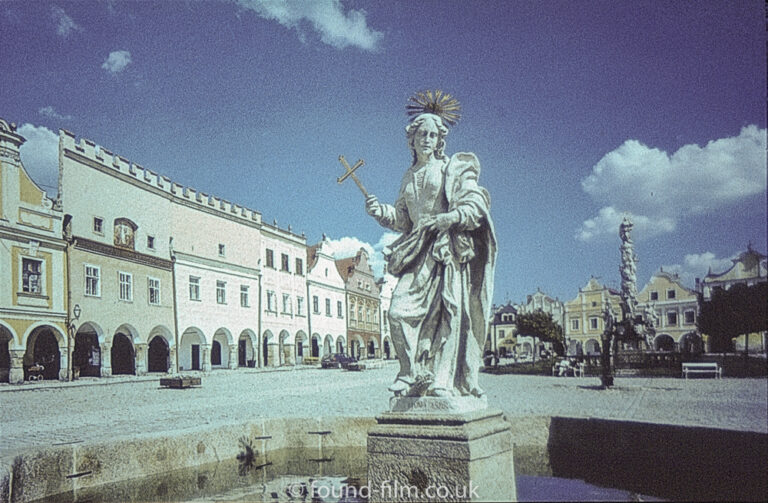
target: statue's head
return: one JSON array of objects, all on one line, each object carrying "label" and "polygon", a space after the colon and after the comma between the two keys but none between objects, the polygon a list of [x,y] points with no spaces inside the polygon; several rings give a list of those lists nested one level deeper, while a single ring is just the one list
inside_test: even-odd
[{"label": "statue's head", "polygon": [[438,159],[446,159],[444,152],[445,146],[445,137],[448,133],[448,129],[441,118],[437,115],[429,113],[424,113],[415,117],[406,127],[406,134],[409,147],[413,154],[413,161],[417,161],[417,151],[414,142],[418,136],[417,134],[420,130],[424,131],[426,129],[437,131],[437,140],[434,149],[434,157]]}]

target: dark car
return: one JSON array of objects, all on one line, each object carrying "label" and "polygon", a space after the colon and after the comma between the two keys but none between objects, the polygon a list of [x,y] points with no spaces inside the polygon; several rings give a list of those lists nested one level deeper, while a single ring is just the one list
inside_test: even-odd
[{"label": "dark car", "polygon": [[357,361],[357,359],[351,356],[347,355],[343,353],[336,353],[323,356],[321,360],[321,368],[342,368],[346,369],[349,364]]}]

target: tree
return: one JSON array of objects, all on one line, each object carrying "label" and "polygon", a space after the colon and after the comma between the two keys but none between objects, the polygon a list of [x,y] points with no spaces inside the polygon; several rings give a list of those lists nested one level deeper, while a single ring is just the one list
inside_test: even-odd
[{"label": "tree", "polygon": [[534,360],[535,362],[536,344],[537,338],[544,342],[548,342],[552,343],[556,353],[560,355],[564,354],[564,339],[562,327],[555,321],[550,313],[546,313],[540,310],[529,313],[518,314],[516,321],[518,335],[531,336],[534,338]]},{"label": "tree", "polygon": [[[720,288],[713,289],[711,298],[707,301],[700,300],[700,310],[697,325],[700,332],[709,336],[712,351],[725,353],[733,348],[733,339],[739,336],[761,331],[768,329],[768,282],[762,282],[755,285],[737,284],[727,290]],[[745,346],[745,352],[748,352],[748,337]]]}]

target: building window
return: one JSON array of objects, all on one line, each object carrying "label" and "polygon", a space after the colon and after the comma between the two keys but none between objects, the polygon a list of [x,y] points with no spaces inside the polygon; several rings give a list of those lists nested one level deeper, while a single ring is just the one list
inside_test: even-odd
[{"label": "building window", "polygon": [[274,268],[274,254],[273,250],[269,249],[266,249],[266,266],[272,268]]},{"label": "building window", "polygon": [[303,275],[303,260],[300,258],[296,258],[295,261],[295,274],[299,275]]},{"label": "building window", "polygon": [[670,326],[676,326],[677,324],[677,312],[673,311],[669,311],[668,313],[667,311],[667,325]]},{"label": "building window", "polygon": [[22,292],[41,295],[42,293],[42,261],[28,258],[22,258]]},{"label": "building window", "polygon": [[593,317],[589,319],[590,323],[590,329],[593,330],[597,330],[598,328],[598,318]]},{"label": "building window", "polygon": [[363,315],[363,308],[362,306],[358,306],[357,315],[358,313],[358,320],[361,324],[362,323],[365,321]]},{"label": "building window", "polygon": [[325,301],[325,308],[326,316],[330,317],[331,315],[332,317],[331,306],[331,300],[328,298],[326,298]]},{"label": "building window", "polygon": [[240,299],[241,307],[250,307],[249,304],[249,286],[245,285],[241,285],[240,290]]},{"label": "building window", "polygon": [[276,307],[276,295],[274,291],[268,291],[267,294],[267,311],[270,312],[277,312]]},{"label": "building window", "polygon": [[129,273],[119,272],[119,300],[131,302],[132,300],[132,274]]},{"label": "building window", "polygon": [[312,303],[313,301],[313,313],[315,314],[319,314],[319,300],[317,296],[313,296]]},{"label": "building window", "polygon": [[577,319],[571,319],[571,329],[574,330],[579,330],[579,320]]},{"label": "building window", "polygon": [[658,299],[658,292],[656,291],[651,291],[650,294],[650,300],[653,301],[657,301]]},{"label": "building window", "polygon": [[154,250],[155,248],[155,238],[152,236],[147,236],[147,248],[151,250]]},{"label": "building window", "polygon": [[343,305],[342,301],[337,301],[337,317],[339,318],[343,318]]},{"label": "building window", "polygon": [[190,300],[200,301],[200,277],[189,276],[189,296]]},{"label": "building window", "polygon": [[93,230],[95,233],[103,235],[103,219],[99,217],[94,217],[93,220]]},{"label": "building window", "polygon": [[283,294],[282,304],[282,313],[285,314],[292,314],[292,305],[291,298],[290,294]]},{"label": "building window", "polygon": [[685,311],[684,315],[685,317],[684,319],[686,324],[690,325],[695,323],[695,311],[691,310],[687,310],[689,311]]},{"label": "building window", "polygon": [[85,267],[85,295],[88,296],[100,297],[100,267],[86,264]]},{"label": "building window", "polygon": [[289,267],[289,257],[288,255],[283,253],[282,255],[281,253],[281,270],[286,272],[290,272]]},{"label": "building window", "polygon": [[224,281],[217,280],[216,285],[216,298],[218,304],[226,304],[226,282]]},{"label": "building window", "polygon": [[388,320],[387,311],[383,309],[383,313],[382,317],[383,321],[383,325],[386,331],[388,324]]},{"label": "building window", "polygon": [[300,296],[297,296],[297,315],[299,316],[303,316],[305,315],[304,310],[304,298]]},{"label": "building window", "polygon": [[674,289],[670,289],[668,290],[667,291],[667,299],[675,299],[676,297],[676,292]]},{"label": "building window", "polygon": [[150,305],[160,305],[161,300],[160,293],[160,281],[159,279],[148,277],[148,299]]},{"label": "building window", "polygon": [[356,321],[356,310],[354,301],[353,300],[350,304],[350,309],[349,314],[350,312],[350,318],[352,321]]},{"label": "building window", "polygon": [[500,339],[504,339],[505,335],[505,331],[503,330],[499,330],[499,337]]},{"label": "building window", "polygon": [[218,245],[218,254],[220,257],[224,257],[225,255],[225,245],[220,243]]}]

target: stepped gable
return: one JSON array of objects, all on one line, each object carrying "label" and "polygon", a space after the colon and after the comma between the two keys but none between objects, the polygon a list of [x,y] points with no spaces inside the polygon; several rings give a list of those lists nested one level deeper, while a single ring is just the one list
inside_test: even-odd
[{"label": "stepped gable", "polygon": [[159,174],[110,151],[104,147],[99,147],[91,140],[82,137],[77,143],[75,134],[61,128],[60,133],[60,152],[66,156],[68,152],[74,154],[73,158],[85,161],[84,164],[116,177],[122,175],[135,185],[139,187],[143,186],[149,190],[162,191],[173,199],[199,205],[248,222],[250,224],[261,223],[261,213],[218,197],[199,192],[190,187],[186,187],[171,180],[167,177]]}]

